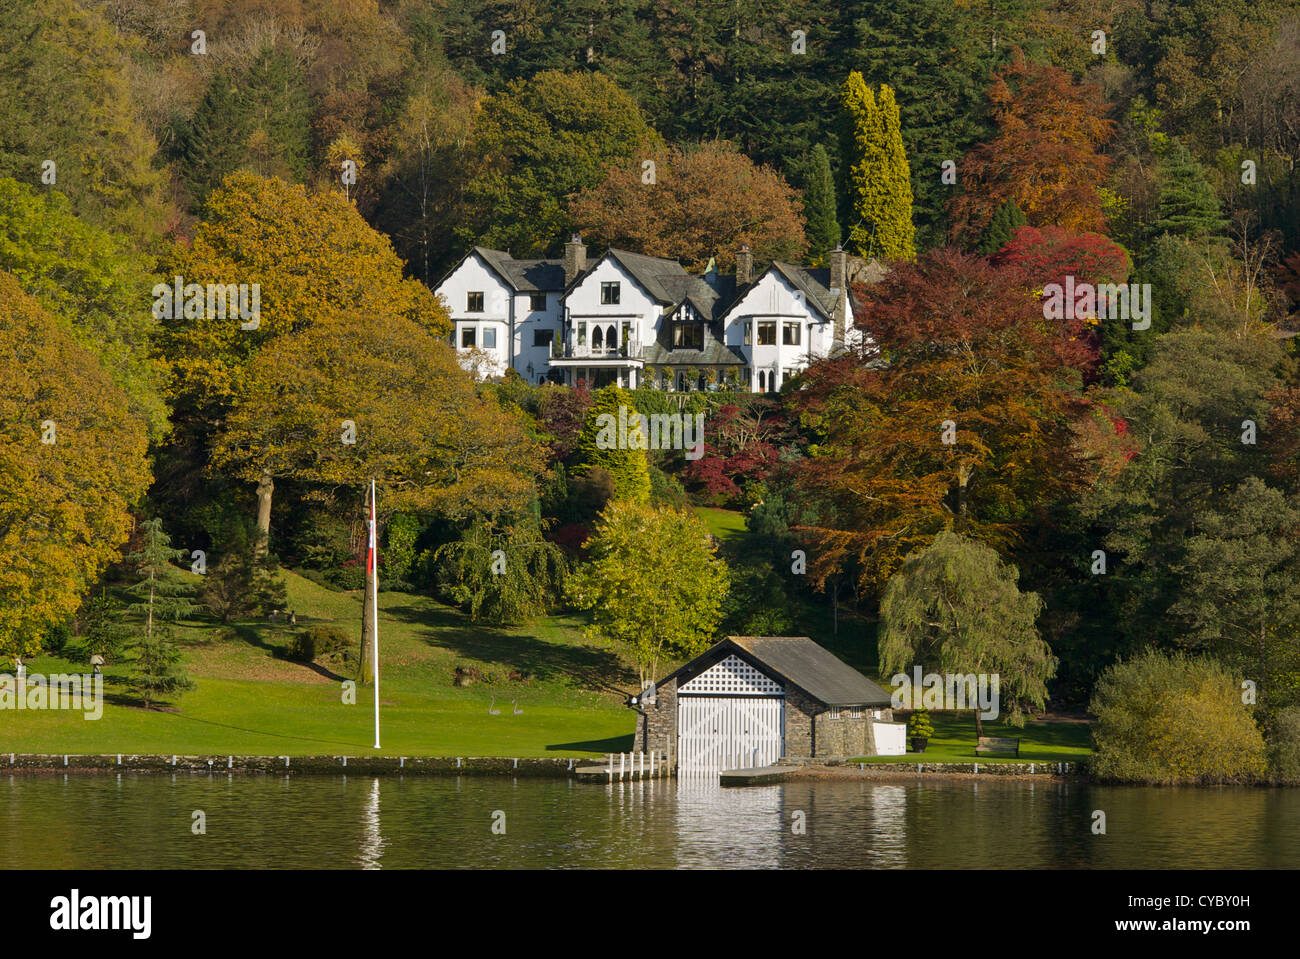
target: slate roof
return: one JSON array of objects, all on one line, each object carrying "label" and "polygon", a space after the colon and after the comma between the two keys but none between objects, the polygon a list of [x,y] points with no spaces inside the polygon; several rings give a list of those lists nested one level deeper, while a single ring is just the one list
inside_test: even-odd
[{"label": "slate roof", "polygon": [[516,260],[507,253],[477,246],[472,249],[517,292],[559,292],[565,288],[563,260],[555,259],[540,259]]},{"label": "slate roof", "polygon": [[827,318],[834,318],[836,307],[836,297],[832,296],[829,288],[830,280],[830,269],[808,269],[800,266],[774,261],[771,266],[797,289],[803,292],[807,303],[816,308]]},{"label": "slate roof", "polygon": [[692,677],[730,653],[739,650],[741,654],[769,672],[799,687],[825,706],[860,706],[881,707],[890,705],[891,697],[888,692],[807,637],[734,637],[729,637],[659,681],[660,686],[670,678],[688,675]]},{"label": "slate roof", "polygon": [[690,349],[672,349],[657,341],[643,347],[640,358],[648,365],[722,366],[746,364],[743,355],[733,348],[710,338],[702,350]]},{"label": "slate roof", "polygon": [[[663,304],[672,304],[677,302],[670,291],[670,286],[680,278],[691,278],[685,269],[678,261],[644,255],[611,248],[605,255],[613,258],[642,286],[651,297]],[[572,286],[585,277],[592,267],[590,267],[576,277]]]}]

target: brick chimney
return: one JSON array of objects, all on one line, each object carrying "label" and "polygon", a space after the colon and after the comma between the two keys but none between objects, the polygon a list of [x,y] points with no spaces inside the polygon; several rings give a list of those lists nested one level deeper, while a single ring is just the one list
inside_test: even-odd
[{"label": "brick chimney", "polygon": [[748,245],[742,245],[736,256],[736,282],[738,287],[747,285],[753,281],[753,256]]},{"label": "brick chimney", "polygon": [[585,269],[587,264],[586,253],[586,247],[580,234],[575,233],[564,247],[564,270],[566,287]]}]

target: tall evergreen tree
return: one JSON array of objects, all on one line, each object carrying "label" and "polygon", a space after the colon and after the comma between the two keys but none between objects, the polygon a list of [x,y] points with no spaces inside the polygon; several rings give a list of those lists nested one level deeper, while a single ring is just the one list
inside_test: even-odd
[{"label": "tall evergreen tree", "polygon": [[941,180],[944,161],[957,161],[988,133],[984,92],[990,69],[989,34],[980,30],[974,19],[988,15],[982,2],[979,10],[947,0],[893,0],[886,4],[844,4],[849,19],[841,44],[844,68],[858,70],[868,85],[890,84],[900,105],[903,141],[910,164],[918,245],[925,247],[943,244],[947,222],[944,206],[956,186]]},{"label": "tall evergreen tree", "polygon": [[985,255],[992,255],[1008,243],[1017,228],[1026,224],[1026,219],[1014,199],[1007,199],[995,212],[993,218],[983,234],[977,247],[978,252]]},{"label": "tall evergreen tree", "polygon": [[1225,224],[1220,212],[1219,201],[1207,180],[1203,169],[1183,144],[1174,139],[1159,166],[1160,182],[1155,221],[1150,225],[1151,236],[1159,236],[1167,233],[1190,238],[1196,238],[1219,232]]},{"label": "tall evergreen tree", "polygon": [[911,218],[913,197],[907,160],[902,141],[898,107],[891,87],[882,84],[878,98],[865,83],[860,73],[852,71],[843,86],[842,99],[845,115],[847,190],[852,210],[850,241],[860,255],[903,260],[915,260],[915,233]]},{"label": "tall evergreen tree", "polygon": [[804,192],[805,231],[809,246],[809,254],[814,261],[818,261],[841,241],[840,228],[835,206],[835,189],[828,155],[822,144],[817,144],[811,152],[806,165]]},{"label": "tall evergreen tree", "polygon": [[131,605],[144,618],[132,647],[133,657],[130,684],[139,692],[147,709],[160,696],[194,687],[179,665],[180,653],[173,640],[170,624],[196,609],[191,599],[195,587],[179,578],[172,564],[186,556],[185,550],[172,549],[169,535],[164,531],[161,519],[156,518],[143,524],[143,541],[140,549],[129,556],[128,561],[142,578],[129,589],[141,599]]}]

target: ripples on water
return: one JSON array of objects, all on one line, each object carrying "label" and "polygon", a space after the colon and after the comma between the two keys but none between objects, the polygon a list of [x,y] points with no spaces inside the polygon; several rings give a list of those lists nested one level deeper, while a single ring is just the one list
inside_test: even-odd
[{"label": "ripples on water", "polygon": [[[0,777],[0,868],[875,868],[1300,868],[1300,789],[1096,787],[1081,783],[888,783],[807,781],[764,787],[720,789],[712,780],[689,779],[601,785],[552,780],[475,777],[284,777],[122,774]],[[1092,812],[1106,812],[1107,835],[1092,835]],[[206,836],[190,832],[195,809],[206,813]],[[491,832],[504,813],[505,835]]]}]

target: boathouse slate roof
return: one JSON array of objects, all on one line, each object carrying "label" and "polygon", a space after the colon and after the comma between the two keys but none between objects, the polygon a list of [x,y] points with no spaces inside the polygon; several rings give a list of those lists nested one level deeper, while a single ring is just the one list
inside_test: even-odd
[{"label": "boathouse slate roof", "polygon": [[693,675],[738,649],[745,658],[797,686],[827,707],[860,706],[882,707],[890,705],[891,697],[888,692],[808,637],[733,637],[725,639],[698,657],[657,682],[661,687],[667,680],[687,674]]}]

